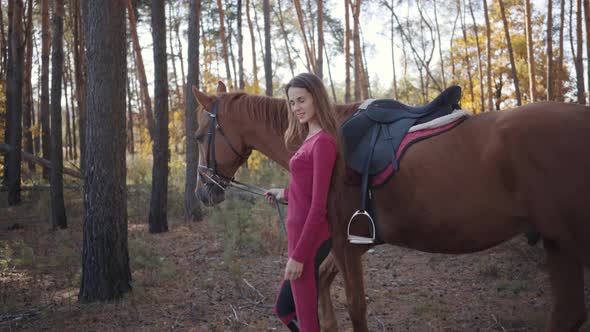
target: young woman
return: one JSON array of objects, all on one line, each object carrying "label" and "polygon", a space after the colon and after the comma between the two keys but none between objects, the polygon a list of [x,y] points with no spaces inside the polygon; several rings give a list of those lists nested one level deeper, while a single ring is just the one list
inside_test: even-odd
[{"label": "young woman", "polygon": [[271,189],[266,192],[267,200],[282,199],[289,201],[287,218],[288,252],[288,260],[284,274],[284,279],[279,291],[275,306],[275,313],[291,331],[315,332],[320,330],[318,315],[318,268],[331,249],[331,234],[327,218],[327,200],[333,169],[338,155],[337,140],[337,122],[326,90],[321,80],[313,74],[305,73],[293,78],[285,87],[289,111],[289,125],[285,135],[285,142],[288,149],[296,151],[289,163],[290,176],[290,186],[284,189]]}]

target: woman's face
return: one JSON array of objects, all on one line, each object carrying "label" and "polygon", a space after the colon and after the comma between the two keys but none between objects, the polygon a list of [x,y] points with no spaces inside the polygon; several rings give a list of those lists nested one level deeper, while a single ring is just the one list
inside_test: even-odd
[{"label": "woman's face", "polygon": [[290,106],[290,109],[301,124],[312,122],[316,120],[316,110],[311,93],[304,88],[290,87],[288,90],[288,102]]}]

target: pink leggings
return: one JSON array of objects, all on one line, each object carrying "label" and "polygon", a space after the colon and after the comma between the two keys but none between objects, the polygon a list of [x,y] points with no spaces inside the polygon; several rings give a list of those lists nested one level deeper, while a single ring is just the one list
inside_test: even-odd
[{"label": "pink leggings", "polygon": [[[319,267],[331,250],[331,238],[321,243],[316,251],[316,255],[303,262],[304,266],[302,274],[298,279],[292,281],[286,280],[283,281],[275,303],[275,313],[288,328],[292,331],[313,332],[320,331],[318,313]],[[313,264],[313,269],[307,268]]]}]

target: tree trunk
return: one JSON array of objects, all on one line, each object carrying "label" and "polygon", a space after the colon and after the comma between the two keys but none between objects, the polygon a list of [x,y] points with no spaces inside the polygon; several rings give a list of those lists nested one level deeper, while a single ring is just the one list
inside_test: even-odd
[{"label": "tree trunk", "polygon": [[[392,70],[393,77],[392,92],[392,98],[396,100],[398,99],[398,92],[396,72],[395,65],[396,64],[395,57],[395,47],[394,38],[395,34],[394,15],[394,0],[391,0],[391,4],[387,5],[391,13],[390,21],[391,25],[391,29],[390,42],[391,48]],[[443,76],[444,74],[444,70],[442,62],[442,53],[441,55],[441,70],[443,70]],[[441,48],[442,46],[438,47]]]},{"label": "tree trunk", "polygon": [[266,96],[273,96],[272,67],[271,43],[270,18],[270,9],[269,0],[263,0],[264,23],[265,39],[265,70],[266,92]]},{"label": "tree trunk", "polygon": [[[182,84],[181,89],[183,92],[186,91],[186,77],[184,67],[184,63],[183,52],[182,43],[180,37],[179,28],[180,24],[181,23],[177,22],[174,28],[175,28],[175,32],[178,46],[179,50],[178,55],[180,60],[180,64],[181,74]],[[184,101],[187,97],[183,95],[179,97]]]},{"label": "tree trunk", "polygon": [[516,98],[517,100],[517,106],[523,105],[521,99],[516,68],[510,35],[509,30],[509,26],[506,18],[504,5],[503,4],[503,0],[499,0],[500,9],[503,23],[506,40],[508,49],[511,66],[511,73],[514,84]]},{"label": "tree trunk", "polygon": [[323,0],[317,0],[317,19],[318,21],[317,32],[318,43],[317,47],[318,49],[316,63],[316,75],[321,79],[323,79],[323,56],[324,40],[323,5]]},{"label": "tree trunk", "polygon": [[142,54],[136,27],[136,20],[131,0],[127,0],[127,5],[129,25],[134,44],[135,62],[136,64],[140,82],[140,90],[144,101],[145,115],[147,119],[148,128],[152,142],[154,138],[154,121],[152,109],[151,98],[150,98],[147,80]]},{"label": "tree trunk", "polygon": [[154,65],[154,90],[155,112],[155,129],[153,139],[153,161],[152,184],[149,219],[149,229],[150,233],[158,233],[168,231],[167,215],[167,207],[168,173],[169,175],[168,163],[170,155],[168,147],[169,138],[168,125],[168,89],[167,66],[166,41],[166,31],[165,8],[164,2],[160,0],[152,0],[152,5],[151,9],[152,17],[152,33]]},{"label": "tree trunk", "polygon": [[491,51],[492,53],[491,44],[491,27],[488,12],[487,0],[483,0],[484,12],[486,28],[486,61],[487,93],[487,103],[488,111],[492,111],[494,108],[493,102],[492,81],[492,62]]},{"label": "tree trunk", "polygon": [[294,63],[293,59],[291,55],[288,37],[284,24],[283,12],[281,2],[281,0],[277,0],[278,8],[278,13],[279,23],[283,37],[287,54],[288,62],[291,73],[291,76],[294,77],[295,76]]},{"label": "tree trunk", "polygon": [[355,0],[354,4],[350,3],[352,11],[353,21],[353,28],[352,33],[354,52],[354,76],[355,84],[354,95],[355,101],[359,101],[363,98],[362,93],[363,80],[362,73],[362,60],[360,40],[359,25],[359,21],[361,0]]},{"label": "tree trunk", "polygon": [[[254,32],[253,23],[251,19],[250,12],[250,0],[246,0],[246,14],[250,33],[251,39],[252,62],[253,70],[253,76],[254,80],[253,85],[255,88],[255,90],[258,90],[259,86],[258,72],[257,68],[256,59],[256,49],[255,44],[256,42]],[[255,8],[252,9],[255,10]]]},{"label": "tree trunk", "polygon": [[326,58],[327,67],[331,90],[333,97],[334,104],[337,104],[338,102],[337,98],[334,84],[330,67],[330,60],[326,48],[324,48],[324,50]]},{"label": "tree trunk", "polygon": [[308,70],[317,74],[314,52],[309,43],[308,40],[305,27],[304,16],[302,9],[300,0],[292,0],[295,7],[298,20],[302,36],[304,43],[304,48],[306,56],[307,62],[307,66]]},{"label": "tree trunk", "polygon": [[[584,83],[583,60],[583,52],[582,19],[582,9],[581,0],[576,0],[577,13],[576,14],[576,45],[577,47],[575,53],[572,46],[572,54],[574,55],[574,59],[576,75],[577,97],[577,102],[580,104],[586,104]],[[571,37],[573,41],[573,35],[570,30]],[[571,28],[571,22],[570,25]]]},{"label": "tree trunk", "polygon": [[[32,30],[33,22],[33,0],[28,0],[27,7],[27,15],[25,37],[25,59],[23,79],[23,115],[24,135],[25,139],[24,146],[25,146],[24,150],[29,153],[33,154],[33,137],[31,132],[33,111],[32,86],[32,68],[33,46]],[[28,169],[33,172],[35,171],[35,164],[29,161],[28,165]]]},{"label": "tree trunk", "polygon": [[471,64],[469,59],[468,50],[468,45],[466,29],[465,14],[465,8],[463,8],[461,15],[461,27],[463,36],[465,51],[464,57],[463,59],[468,76],[469,83],[469,87],[471,102],[471,107],[475,108],[475,98],[474,93],[473,80],[471,70]]},{"label": "tree trunk", "polygon": [[530,0],[525,0],[525,22],[526,20],[525,28],[527,44],[527,54],[529,77],[530,98],[530,102],[534,102],[537,98],[536,97],[536,89],[535,68],[535,64],[533,44],[533,37],[532,26],[531,22],[532,18]]},{"label": "tree trunk", "polygon": [[[67,78],[68,76],[68,83],[71,88],[70,101],[72,106],[71,119],[71,138],[70,138],[72,146],[72,158],[77,160],[78,156],[77,152],[76,127],[76,114],[75,99],[74,86],[73,71],[70,58],[70,51],[68,51],[66,63],[68,64],[67,69],[68,73]],[[69,49],[75,49],[73,46]]]},{"label": "tree trunk", "polygon": [[72,0],[74,21],[73,28],[74,42],[73,46],[74,52],[75,80],[76,80],[76,95],[78,114],[78,128],[80,160],[80,169],[84,171],[86,163],[86,117],[86,66],[85,62],[86,54],[85,40],[84,35],[83,20],[81,17],[81,10],[79,0]]},{"label": "tree trunk", "polygon": [[133,120],[133,110],[131,102],[132,100],[132,94],[129,74],[126,78],[127,96],[127,147],[130,154],[135,154],[134,138],[133,125],[134,125]]},{"label": "tree trunk", "polygon": [[[590,58],[590,38],[587,36],[590,36],[590,1],[588,0],[583,0],[584,12],[585,29],[586,43],[586,53],[589,60]],[[590,62],[588,62],[587,71],[588,88],[590,93]],[[590,101],[590,96],[589,98],[589,103]]]},{"label": "tree trunk", "polygon": [[348,0],[346,0],[345,7],[345,41],[344,45],[345,67],[345,103],[349,103],[351,100],[351,90],[350,69],[351,66],[350,61],[350,41],[351,37],[350,24],[350,12],[349,14],[350,9]]},{"label": "tree trunk", "polygon": [[230,69],[228,53],[228,48],[225,30],[224,8],[223,7],[222,0],[217,0],[218,11],[219,15],[219,33],[221,37],[222,49],[222,56],[225,63],[226,71],[226,76],[228,84],[228,88],[231,90],[233,86],[232,81],[232,77]]},{"label": "tree trunk", "polygon": [[87,46],[88,59],[87,68],[88,79],[87,102],[88,132],[87,156],[84,186],[85,217],[83,231],[82,273],[79,300],[83,302],[105,301],[120,298],[131,289],[131,274],[129,264],[127,234],[127,199],[125,153],[125,105],[126,51],[125,3],[118,0],[104,0],[102,1],[84,1],[84,31],[88,41]]},{"label": "tree trunk", "polygon": [[546,52],[547,60],[546,83],[546,100],[550,101],[554,99],[554,78],[553,55],[553,38],[553,17],[552,10],[553,4],[552,0],[548,0],[547,9],[547,21]]},{"label": "tree trunk", "polygon": [[3,16],[2,6],[0,6],[0,75],[1,79],[7,77],[5,76],[7,72],[7,44],[4,27]]},{"label": "tree trunk", "polygon": [[188,45],[188,76],[185,94],[186,98],[186,114],[185,118],[186,136],[186,175],[184,199],[184,209],[185,219],[193,221],[198,221],[202,220],[202,215],[198,199],[196,198],[195,191],[198,177],[197,170],[197,162],[199,158],[199,152],[194,133],[198,127],[196,112],[197,104],[192,92],[192,85],[199,87],[199,34],[200,30],[199,23],[199,17],[201,13],[201,0],[190,0],[190,7],[188,29],[189,38]]},{"label": "tree trunk", "polygon": [[66,126],[65,141],[65,149],[66,153],[65,160],[72,160],[71,139],[71,132],[70,115],[69,117],[70,111],[67,87],[67,79],[66,75],[67,71],[64,59],[64,65],[62,68],[62,84],[64,96],[65,104],[65,122]]},{"label": "tree trunk", "polygon": [[476,43],[478,59],[477,60],[479,77],[480,89],[480,112],[483,113],[484,111],[484,97],[483,74],[483,70],[481,60],[481,49],[479,39],[478,27],[475,18],[473,11],[471,0],[469,0],[469,8],[473,23],[474,27],[474,31],[476,39]]},{"label": "tree trunk", "polygon": [[438,45],[439,51],[440,62],[441,74],[443,83],[443,87],[447,86],[445,74],[444,58],[442,52],[442,46],[440,32],[440,28],[438,20],[437,4],[436,0],[433,1],[434,9],[434,15],[436,28]]},{"label": "tree trunk", "polygon": [[[49,0],[41,0],[42,24],[42,53],[41,90],[41,120],[42,142],[42,157],[49,160],[51,159],[50,128],[49,91],[49,63],[50,41],[49,18]],[[45,169],[43,171],[43,178],[49,179],[49,170]]]},{"label": "tree trunk", "polygon": [[[172,63],[173,72],[174,79],[175,91],[176,99],[169,98],[170,104],[171,106],[174,99],[178,105],[181,103],[181,91],[176,63],[176,56],[173,43],[173,39],[172,35],[173,31],[172,23],[173,19],[172,10],[172,2],[170,1],[168,2],[169,14],[170,18],[169,19],[171,23],[168,31],[168,35],[170,47],[170,58],[169,62]],[[172,113],[175,109],[171,109]],[[171,123],[174,125],[174,122]]]},{"label": "tree trunk", "polygon": [[[237,0],[237,28],[238,50],[238,90],[243,91],[245,87],[244,73],[243,58],[243,43],[242,20],[242,0]],[[280,1],[279,4],[280,6]]]},{"label": "tree trunk", "polygon": [[562,101],[564,100],[562,92],[563,80],[563,71],[564,49],[564,38],[565,16],[565,0],[560,0],[560,13],[559,36],[559,54],[557,64],[556,76],[555,93],[555,100]]},{"label": "tree trunk", "polygon": [[52,166],[50,174],[51,218],[53,228],[67,228],[67,223],[63,193],[63,162],[61,110],[61,91],[63,67],[63,19],[64,7],[63,0],[55,0],[53,14],[52,62],[51,103],[51,158]]},{"label": "tree trunk", "polygon": [[21,151],[22,137],[22,96],[24,53],[22,22],[23,14],[23,4],[22,0],[11,0],[13,4],[12,20],[9,20],[11,27],[9,30],[9,48],[7,84],[7,99],[6,104],[7,116],[6,127],[7,141],[14,149],[7,154],[5,166],[6,178],[6,184],[8,188],[8,204],[11,206],[19,204],[21,200],[21,154],[17,151]]}]

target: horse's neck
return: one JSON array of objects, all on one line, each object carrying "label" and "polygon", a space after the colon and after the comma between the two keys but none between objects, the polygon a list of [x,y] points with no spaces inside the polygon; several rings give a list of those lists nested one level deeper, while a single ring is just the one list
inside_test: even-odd
[{"label": "horse's neck", "polygon": [[[278,163],[287,170],[288,164],[291,154],[287,150],[285,146],[283,133],[279,134],[277,128],[272,128],[272,124],[268,121],[260,120],[274,117],[270,112],[283,112],[286,121],[287,114],[284,102],[278,101],[272,98],[264,98],[257,101],[264,103],[253,107],[246,115],[248,118],[243,120],[242,124],[243,128],[247,128],[248,134],[244,136],[247,145],[259,151],[272,160]],[[255,114],[257,119],[251,117]]]}]

